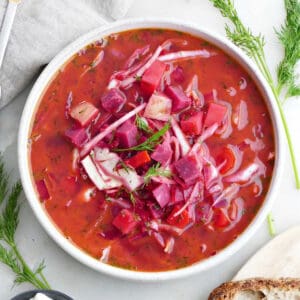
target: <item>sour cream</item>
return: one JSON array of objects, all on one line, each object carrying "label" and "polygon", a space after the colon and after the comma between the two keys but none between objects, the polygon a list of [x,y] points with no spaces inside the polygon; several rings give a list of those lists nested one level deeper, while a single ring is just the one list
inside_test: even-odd
[{"label": "sour cream", "polygon": [[54,299],[50,298],[47,296],[41,293],[37,293],[34,297],[29,300],[52,300]]}]

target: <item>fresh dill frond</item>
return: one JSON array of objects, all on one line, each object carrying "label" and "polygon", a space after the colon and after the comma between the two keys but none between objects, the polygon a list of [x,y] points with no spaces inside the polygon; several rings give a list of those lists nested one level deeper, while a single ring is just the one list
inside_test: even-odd
[{"label": "fresh dill frond", "polygon": [[141,151],[145,150],[149,151],[153,151],[156,146],[160,143],[161,143],[161,139],[164,134],[169,130],[171,124],[167,123],[163,126],[164,127],[152,135],[144,142],[136,146],[128,148],[121,149],[117,148],[113,150],[116,152],[131,151]]},{"label": "fresh dill frond", "polygon": [[15,274],[15,284],[20,284],[25,282],[30,283],[38,289],[50,289],[50,287],[42,272],[45,267],[45,265],[43,261],[39,264],[36,270],[32,270],[27,264],[18,249],[15,239],[15,235],[19,222],[20,203],[19,199],[22,189],[20,181],[13,185],[11,189],[8,188],[9,184],[8,180],[9,178],[8,174],[5,170],[2,154],[0,154],[0,201],[5,205],[0,213],[0,261],[11,269]]},{"label": "fresh dill frond", "polygon": [[126,164],[124,164],[126,163],[122,160],[119,161],[120,164],[127,173],[129,173],[129,172],[131,168],[131,167]]},{"label": "fresh dill frond", "polygon": [[10,244],[14,243],[15,235],[16,230],[19,222],[19,215],[20,205],[18,199],[22,190],[22,187],[19,181],[12,188],[10,193],[8,197],[7,203],[2,214],[3,222],[3,235],[6,242]]},{"label": "fresh dill frond", "polygon": [[[300,190],[300,179],[297,167],[294,150],[290,134],[280,98],[280,92],[283,85],[289,81],[289,85],[286,85],[287,91],[287,95],[296,95],[298,92],[298,87],[294,85],[295,83],[294,73],[295,59],[299,54],[294,54],[296,57],[289,57],[291,49],[285,50],[286,54],[284,59],[279,68],[278,72],[282,73],[278,79],[278,85],[275,84],[267,64],[265,56],[264,47],[265,43],[264,38],[261,34],[255,35],[241,21],[235,8],[232,0],[210,0],[215,7],[219,10],[221,14],[231,22],[231,27],[227,23],[225,26],[226,34],[228,38],[245,52],[248,56],[254,60],[270,86],[279,109],[280,114],[287,140],[293,168],[296,184],[296,188]],[[300,47],[300,43],[299,36],[300,32],[299,27],[299,4],[298,0],[285,0],[287,15],[287,20],[279,35],[285,47],[290,47],[297,52]],[[294,38],[293,42],[291,32],[297,32]]]},{"label": "fresh dill frond", "polygon": [[157,163],[149,168],[144,177],[144,182],[146,185],[150,183],[152,177],[156,176],[160,176],[170,178],[172,175],[171,171],[161,168],[160,163]]},{"label": "fresh dill frond", "polygon": [[284,87],[286,90],[286,97],[295,96],[300,95],[300,84],[296,82],[295,73],[295,67],[300,58],[300,2],[297,0],[285,0],[286,16],[285,24],[281,26],[280,30],[276,32],[278,37],[284,48],[284,57],[279,65],[277,70],[278,84],[278,92],[279,94]]},{"label": "fresh dill frond", "polygon": [[0,205],[2,204],[8,192],[8,181],[9,177],[7,173],[5,171],[4,167],[3,158],[0,152]]},{"label": "fresh dill frond", "polygon": [[129,194],[129,198],[131,202],[133,205],[134,207],[136,203],[136,199],[133,193],[134,192],[130,192]]},{"label": "fresh dill frond", "polygon": [[146,118],[140,117],[137,113],[135,121],[136,125],[138,128],[138,129],[142,130],[147,133],[152,134],[153,132],[151,128],[149,126],[146,120],[144,119]]}]

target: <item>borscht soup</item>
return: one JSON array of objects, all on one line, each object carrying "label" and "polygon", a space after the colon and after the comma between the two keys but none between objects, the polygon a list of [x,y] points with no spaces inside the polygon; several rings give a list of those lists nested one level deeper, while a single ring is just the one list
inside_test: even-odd
[{"label": "borscht soup", "polygon": [[236,239],[252,221],[263,203],[270,184],[274,164],[275,152],[272,122],[265,102],[254,82],[243,68],[231,57],[217,47],[197,37],[179,31],[153,28],[127,31],[110,35],[83,48],[66,62],[54,76],[42,95],[32,123],[29,144],[32,177],[41,203],[52,220],[67,239],[100,262],[135,271],[166,271],[185,267],[217,254]]}]

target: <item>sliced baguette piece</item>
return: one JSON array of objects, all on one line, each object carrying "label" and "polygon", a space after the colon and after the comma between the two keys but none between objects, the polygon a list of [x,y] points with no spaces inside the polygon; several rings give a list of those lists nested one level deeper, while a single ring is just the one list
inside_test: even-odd
[{"label": "sliced baguette piece", "polygon": [[275,279],[255,278],[245,280],[227,282],[221,285],[214,290],[213,290],[208,299],[209,300],[257,300],[261,299],[274,300],[300,300],[300,279],[289,278]]},{"label": "sliced baguette piece", "polygon": [[274,279],[283,278],[300,278],[300,226],[295,226],[282,233],[274,238],[249,259],[249,260],[239,271],[232,280],[242,280],[250,278],[270,278]]}]

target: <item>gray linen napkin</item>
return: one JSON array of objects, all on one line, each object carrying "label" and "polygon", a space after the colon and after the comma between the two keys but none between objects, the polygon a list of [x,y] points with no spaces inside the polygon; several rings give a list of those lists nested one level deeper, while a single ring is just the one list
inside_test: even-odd
[{"label": "gray linen napkin", "polygon": [[[0,84],[2,88],[2,97],[0,100],[0,109],[12,100],[19,92],[23,90],[33,77],[39,71],[42,66],[46,64],[65,46],[73,40],[86,32],[104,24],[107,20],[111,20],[119,18],[125,15],[133,0],[23,0],[19,5],[2,68],[0,71]],[[0,23],[1,25],[8,1],[0,0]]]}]

